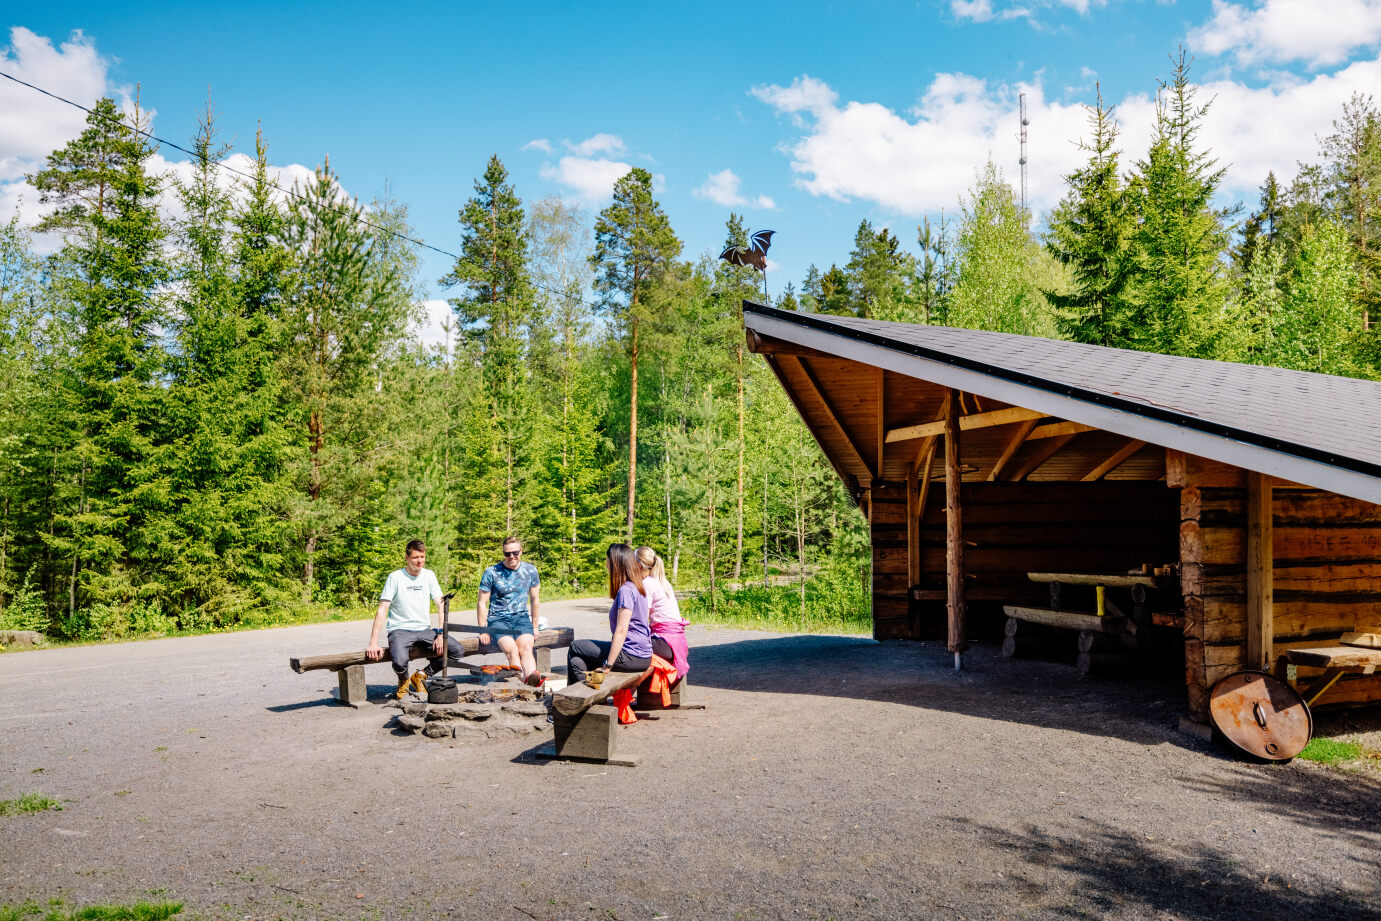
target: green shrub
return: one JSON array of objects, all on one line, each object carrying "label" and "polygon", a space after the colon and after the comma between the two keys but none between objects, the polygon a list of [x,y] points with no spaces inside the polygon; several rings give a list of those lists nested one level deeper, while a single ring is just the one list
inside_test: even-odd
[{"label": "green shrub", "polygon": [[788,632],[868,633],[871,629],[871,601],[867,583],[862,573],[849,560],[831,563],[807,580],[803,602],[799,584],[770,586],[752,585],[733,591],[719,591],[713,599],[708,591],[702,591],[688,597],[681,603],[682,614],[693,622]]},{"label": "green shrub", "polygon": [[0,613],[0,630],[31,631],[48,632],[50,624],[41,593],[32,587],[31,571],[25,575],[22,585],[12,597],[9,604]]}]

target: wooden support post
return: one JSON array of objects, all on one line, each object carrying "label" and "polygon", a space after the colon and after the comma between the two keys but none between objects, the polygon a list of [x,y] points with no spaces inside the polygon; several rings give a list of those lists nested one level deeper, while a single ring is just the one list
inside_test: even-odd
[{"label": "wooden support post", "polygon": [[337,670],[338,680],[338,697],[341,702],[357,708],[365,702],[367,697],[367,688],[364,665],[350,665]]},{"label": "wooden support post", "polygon": [[907,472],[907,538],[908,590],[920,584],[921,562],[920,537],[920,518],[921,510],[919,493],[918,472],[911,468]]},{"label": "wooden support post", "polygon": [[1273,661],[1273,545],[1272,486],[1269,476],[1248,470],[1247,509],[1247,582],[1246,667],[1253,669],[1269,670]]},{"label": "wooden support post", "polygon": [[946,564],[948,607],[948,649],[955,655],[955,668],[961,668],[967,645],[965,625],[964,574],[964,548],[962,522],[961,484],[962,480],[959,435],[960,398],[952,391],[947,406],[945,434],[946,524]]},{"label": "wooden support post", "polygon": [[877,425],[876,430],[876,478],[882,481],[884,474],[884,455],[886,440],[885,413],[885,369],[878,367],[877,372],[876,393],[877,397],[876,406]]}]

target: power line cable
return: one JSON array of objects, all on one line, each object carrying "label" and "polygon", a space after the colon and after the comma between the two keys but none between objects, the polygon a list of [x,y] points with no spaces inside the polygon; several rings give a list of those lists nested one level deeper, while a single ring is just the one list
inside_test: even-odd
[{"label": "power line cable", "polygon": [[[179,144],[153,134],[131,123],[99,113],[85,105],[32,84],[4,71],[0,71],[0,76],[48,97],[110,122],[126,130],[130,130],[156,143],[179,151],[200,162],[211,165],[252,182],[259,182],[257,177],[232,167],[221,160],[212,160],[204,154],[191,150]],[[327,209],[353,220],[377,232],[382,233],[459,261],[460,256],[419,239],[365,219],[359,212],[327,204]],[[600,310],[601,304],[577,297],[566,291],[529,279],[530,285],[551,295],[578,302],[594,310]],[[293,189],[286,189],[272,182],[265,182],[267,186],[287,196],[306,202],[311,199]]]}]

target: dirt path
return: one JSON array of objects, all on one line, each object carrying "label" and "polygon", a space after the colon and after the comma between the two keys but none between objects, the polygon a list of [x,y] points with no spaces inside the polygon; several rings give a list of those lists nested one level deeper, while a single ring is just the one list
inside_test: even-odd
[{"label": "dirt path", "polygon": [[[330,700],[330,673],[293,674],[286,658],[362,646],[368,625],[351,623],[0,656],[0,799],[35,791],[65,800],[63,812],[0,818],[0,905],[61,896],[77,904],[159,898],[182,900],[193,916],[220,918],[730,919],[989,918],[1381,919],[1381,782],[1304,765],[1265,767],[1238,763],[1174,731],[1181,705],[1174,684],[1127,680],[1082,681],[1065,665],[1001,660],[991,648],[976,649],[971,670],[956,675],[940,645],[692,628],[693,673],[710,709],[641,722],[629,729],[645,760],[634,769],[535,761],[532,741],[440,742],[392,732],[383,705],[353,711]],[[549,604],[551,622],[576,626],[577,635],[608,635],[598,602]],[[392,672],[383,664],[370,667],[371,689],[383,692]]]}]

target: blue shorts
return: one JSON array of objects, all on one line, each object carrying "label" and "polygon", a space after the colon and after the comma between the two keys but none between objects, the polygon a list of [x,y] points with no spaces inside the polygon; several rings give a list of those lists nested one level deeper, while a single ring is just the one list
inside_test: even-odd
[{"label": "blue shorts", "polygon": [[485,629],[496,638],[500,636],[515,636],[525,634],[531,635],[534,631],[530,616],[527,611],[488,614]]}]

